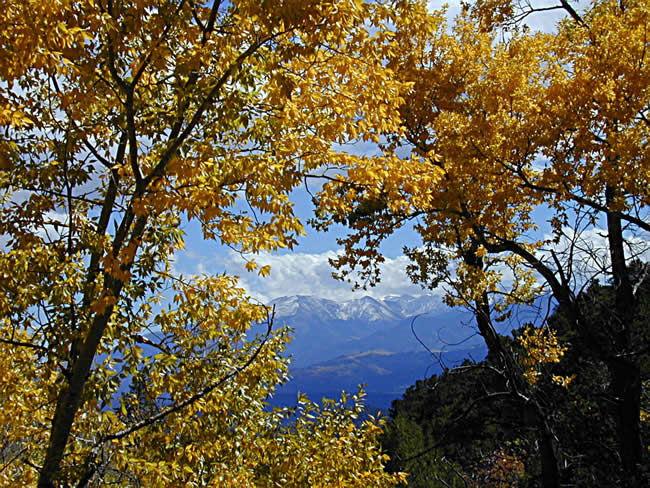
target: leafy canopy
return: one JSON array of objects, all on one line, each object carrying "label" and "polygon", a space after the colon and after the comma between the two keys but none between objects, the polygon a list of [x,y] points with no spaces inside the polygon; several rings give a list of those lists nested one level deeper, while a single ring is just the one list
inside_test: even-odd
[{"label": "leafy canopy", "polygon": [[[297,420],[287,421],[290,412],[269,411],[263,401],[287,375],[286,362],[280,355],[288,339],[286,330],[275,330],[271,311],[247,297],[233,276],[224,275],[182,276],[172,264],[184,244],[184,225],[197,222],[206,240],[232,247],[247,257],[249,270],[256,270],[253,253],[293,247],[303,230],[288,197],[306,171],[348,158],[332,149],[334,143],[371,138],[396,126],[397,109],[406,84],[391,78],[385,60],[398,49],[392,31],[402,19],[391,2],[327,1],[59,0],[0,1],[0,194],[2,199],[0,269],[0,404],[2,484],[16,486],[328,486],[387,486],[402,479],[382,473],[383,458],[374,445],[376,424],[353,424],[358,407],[304,405]],[[124,393],[131,382],[138,393]]]}]

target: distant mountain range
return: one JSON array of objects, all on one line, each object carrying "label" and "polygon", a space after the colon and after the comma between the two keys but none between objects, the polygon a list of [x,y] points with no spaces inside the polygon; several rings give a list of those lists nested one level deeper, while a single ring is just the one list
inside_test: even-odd
[{"label": "distant mountain range", "polygon": [[403,295],[376,299],[366,296],[358,299],[342,302],[310,296],[294,296],[275,299],[270,304],[275,307],[275,319],[277,325],[285,324],[293,328],[294,338],[288,349],[294,367],[305,367],[346,354],[356,354],[368,351],[379,350],[396,353],[414,351],[425,352],[427,348],[433,351],[448,351],[458,349],[469,349],[483,342],[475,334],[472,315],[466,311],[449,308],[441,302],[439,297],[431,295],[415,296]]},{"label": "distant mountain range", "polygon": [[272,301],[271,305],[275,307],[276,315],[280,317],[302,317],[318,315],[320,319],[335,320],[346,320],[379,321],[394,320],[414,316],[420,314],[433,312],[445,307],[437,296],[433,295],[412,296],[408,295],[393,295],[378,299],[367,296],[343,302],[336,302],[332,300],[303,295],[281,297]]},{"label": "distant mountain range", "polygon": [[314,399],[337,396],[340,391],[356,391],[357,384],[366,384],[369,404],[386,409],[392,399],[398,398],[407,387],[417,380],[442,372],[443,365],[450,367],[469,357],[479,361],[486,355],[482,339],[475,334],[472,315],[465,311],[447,308],[436,295],[415,296],[401,295],[377,299],[367,296],[343,302],[310,296],[294,296],[277,298],[270,303],[274,306],[276,325],[286,324],[294,329],[294,338],[286,352],[292,356],[291,373],[293,379],[279,391],[275,402],[288,403],[301,391]]},{"label": "distant mountain range", "polygon": [[[290,370],[291,380],[280,388],[269,401],[276,405],[293,405],[299,392],[305,393],[315,401],[322,397],[337,398],[342,390],[353,394],[360,383],[366,386],[368,411],[387,410],[393,400],[400,397],[406,388],[420,380],[459,364],[465,359],[482,360],[487,352],[482,338],[477,335],[472,314],[461,309],[452,309],[443,304],[437,295],[395,295],[377,299],[367,296],[343,302],[337,302],[329,299],[301,295],[277,298],[271,302],[275,312],[275,328],[285,324],[293,328],[293,338],[286,351],[291,358]],[[512,321],[520,324],[540,318],[535,307],[524,308]],[[160,351],[144,343],[143,355],[153,356]],[[500,333],[509,333],[508,326],[504,324]],[[252,335],[260,331],[253,327]]]},{"label": "distant mountain range", "polygon": [[436,374],[440,374],[444,369],[460,365],[465,359],[482,360],[487,352],[483,345],[475,348],[433,353],[422,351],[400,352],[395,353],[379,350],[341,356],[331,360],[315,364],[305,368],[291,368],[292,380],[281,388],[277,396],[280,404],[291,404],[296,398],[298,392],[307,393],[311,399],[318,400],[322,397],[337,398],[342,390],[355,393],[359,384],[363,384],[368,396],[367,400],[369,405],[380,408],[385,412],[393,400],[401,397],[404,391],[418,380],[422,380]]},{"label": "distant mountain range", "polygon": [[[464,359],[481,360],[487,355],[484,341],[476,333],[472,313],[459,309],[451,309],[442,303],[439,297],[431,295],[412,296],[408,295],[390,296],[378,299],[367,296],[352,300],[339,302],[328,299],[302,295],[278,298],[270,302],[275,311],[275,328],[285,324],[293,329],[293,338],[286,351],[291,358],[290,371],[291,380],[280,388],[269,401],[275,405],[294,405],[299,392],[318,402],[322,397],[339,398],[341,391],[356,393],[358,385],[362,384],[367,394],[366,402],[370,412],[387,411],[393,399],[398,399],[409,385],[462,363]],[[159,350],[145,344],[142,351],[145,356],[154,356]],[[258,332],[254,327],[250,334]]]}]

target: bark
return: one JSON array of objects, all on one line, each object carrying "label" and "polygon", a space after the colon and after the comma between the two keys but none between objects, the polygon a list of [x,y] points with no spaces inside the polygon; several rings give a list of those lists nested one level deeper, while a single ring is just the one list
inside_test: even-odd
[{"label": "bark", "polygon": [[[38,488],[56,488],[56,482],[77,411],[81,407],[84,387],[90,374],[93,361],[113,310],[113,306],[109,306],[103,314],[98,314],[94,317],[87,334],[79,349],[78,355],[71,366],[66,385],[62,388],[59,394],[51,429],[49,442],[43,466],[39,474]],[[105,279],[104,291],[111,296],[118,298],[123,288],[124,282],[107,275]],[[113,248],[113,254],[117,255],[125,241],[129,226],[125,225],[120,227],[115,238]],[[131,239],[139,240],[144,232],[147,221],[146,217],[140,217],[136,222],[131,233]],[[128,211],[124,221],[132,221],[132,212]]]},{"label": "bark", "polygon": [[537,428],[537,433],[538,441],[540,445],[542,486],[545,488],[560,488],[560,476],[557,457],[555,451],[555,442],[551,431],[545,419],[541,419],[540,424]]},{"label": "bark", "polygon": [[618,194],[616,187],[607,185],[606,192],[608,239],[614,284],[615,296],[614,310],[610,317],[609,327],[613,335],[613,357],[606,361],[611,377],[611,391],[615,399],[619,450],[623,472],[628,487],[643,487],[640,470],[643,452],[642,448],[640,424],[640,405],[641,387],[640,366],[624,356],[632,350],[632,327],[636,312],[636,300],[625,256],[623,231],[619,212],[612,209]]},{"label": "bark", "polygon": [[503,369],[507,382],[507,386],[515,399],[523,404],[523,408],[529,409],[532,415],[531,428],[535,430],[540,448],[540,460],[542,475],[542,488],[560,488],[560,474],[554,439],[551,429],[547,421],[544,409],[528,386],[512,353],[506,349],[493,326],[489,313],[489,305],[486,292],[484,293],[481,301],[477,303],[477,309],[476,318],[480,333],[484,339],[488,348],[488,357]]},{"label": "bark", "polygon": [[640,412],[641,382],[640,369],[638,365],[631,361],[625,360],[620,360],[608,364],[611,377],[611,390],[616,402],[617,434],[624,481],[626,486],[642,488],[648,480],[643,481],[640,469],[642,462],[642,447],[640,427]]}]

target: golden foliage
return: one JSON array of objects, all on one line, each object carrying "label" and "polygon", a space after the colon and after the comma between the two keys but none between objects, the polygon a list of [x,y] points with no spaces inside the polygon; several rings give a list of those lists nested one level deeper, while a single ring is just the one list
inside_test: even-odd
[{"label": "golden foliage", "polygon": [[[570,309],[585,282],[592,278],[626,280],[626,260],[634,256],[634,236],[650,231],[648,220],[650,185],[650,64],[648,60],[648,28],[650,24],[650,1],[623,2],[592,0],[579,15],[566,1],[561,3],[568,14],[551,32],[533,31],[517,23],[528,15],[544,16],[544,12],[525,12],[538,4],[490,0],[465,8],[450,26],[441,12],[429,12],[423,1],[411,16],[412,21],[399,23],[395,37],[401,47],[387,63],[397,79],[409,86],[400,110],[402,125],[398,130],[381,134],[378,154],[346,161],[342,171],[320,191],[318,221],[324,230],[337,221],[347,224],[350,233],[339,240],[345,251],[332,261],[338,277],[365,287],[379,282],[383,240],[404,226],[412,226],[421,238],[420,246],[404,250],[412,262],[407,269],[412,280],[428,288],[444,287],[446,304],[472,308],[486,341],[496,335],[491,321],[508,319],[513,312],[511,305],[531,303],[537,296],[552,294],[557,301]],[[552,335],[524,337],[528,351],[526,376],[534,384],[541,364],[559,359],[562,349]],[[588,236],[606,226],[609,249],[596,249]],[[575,319],[582,334],[589,335],[589,323]],[[572,378],[553,377],[554,382],[567,387]],[[634,302],[629,286],[627,304]],[[627,313],[622,306],[616,312],[622,317]]]},{"label": "golden foliage", "polygon": [[[542,365],[552,363],[559,363],[568,347],[560,344],[554,331],[547,328],[535,328],[528,326],[518,340],[525,350],[525,356],[520,359],[520,363],[525,367],[524,376],[531,385],[535,385],[538,381],[542,373],[540,369]],[[560,386],[567,387],[574,377],[565,377],[554,375],[551,380]]]},{"label": "golden foliage", "polygon": [[[303,405],[295,419],[286,411],[271,411],[263,401],[287,376],[286,361],[280,356],[288,339],[286,329],[274,330],[269,310],[247,297],[233,276],[178,276],[172,264],[184,246],[184,227],[198,225],[205,239],[247,254],[293,247],[304,230],[288,197],[307,171],[349,158],[333,149],[335,143],[372,139],[399,126],[398,107],[407,84],[392,78],[386,59],[398,49],[393,32],[402,14],[390,2],[336,1],[258,1],[112,0],[0,1],[0,193],[2,200],[0,268],[0,422],[2,429],[0,484],[18,486],[228,486],[392,486],[404,478],[382,472],[382,457],[375,447],[376,423],[353,424],[360,407]],[[247,268],[257,269],[252,257]]]},{"label": "golden foliage", "polygon": [[[645,0],[631,2],[622,9],[616,1],[593,1],[579,22],[573,18],[562,20],[550,34],[516,27],[511,1],[481,2],[462,13],[450,27],[440,12],[428,12],[423,2],[410,23],[401,23],[395,36],[402,47],[388,63],[396,78],[410,86],[401,109],[402,129],[383,134],[380,155],[345,161],[345,170],[320,192],[320,224],[323,229],[335,222],[346,222],[352,233],[340,240],[346,252],[334,262],[340,277],[352,278],[362,286],[378,281],[382,240],[412,221],[423,245],[408,252],[413,259],[412,277],[426,286],[448,285],[450,304],[470,303],[484,291],[505,299],[505,304],[527,302],[540,293],[539,269],[556,267],[548,249],[555,247],[572,215],[588,214],[584,227],[592,229],[607,212],[616,212],[631,229],[648,231],[646,216],[650,184],[648,98],[647,35],[650,7]],[[550,239],[539,239],[539,215],[552,214]],[[495,27],[508,17],[512,25],[506,33]],[[488,12],[502,20],[486,20]]]}]

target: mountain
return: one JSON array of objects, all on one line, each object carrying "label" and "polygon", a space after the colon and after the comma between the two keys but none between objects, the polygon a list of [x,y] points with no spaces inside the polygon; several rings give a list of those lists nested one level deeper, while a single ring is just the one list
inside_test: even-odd
[{"label": "mountain", "polygon": [[416,381],[441,372],[443,366],[451,367],[469,357],[479,360],[486,356],[482,339],[474,333],[472,313],[446,307],[436,295],[393,295],[378,299],[367,296],[342,302],[311,296],[300,295],[276,298],[271,304],[274,308],[276,325],[285,324],[293,328],[294,337],[287,350],[292,359],[290,367],[291,381],[280,389],[270,401],[274,404],[292,405],[299,391],[316,400],[322,397],[337,398],[342,390],[355,393],[359,384],[365,384],[368,404],[385,410],[393,399],[398,398],[406,388]]},{"label": "mountain", "polygon": [[[274,405],[294,405],[299,391],[317,402],[322,397],[339,398],[341,391],[355,393],[359,384],[365,385],[367,405],[386,411],[392,400],[401,396],[405,389],[419,380],[442,372],[442,367],[452,367],[467,358],[482,360],[485,355],[485,345],[472,329],[473,318],[467,311],[445,307],[437,296],[425,295],[420,296],[396,295],[377,299],[367,296],[343,302],[310,296],[301,295],[274,299],[275,327],[285,324],[293,328],[294,337],[287,350],[292,359],[290,366],[291,380],[280,388],[269,401]],[[145,344],[143,350],[145,355],[154,357],[159,351]],[[258,332],[255,327],[251,334]]]},{"label": "mountain", "polygon": [[382,298],[382,302],[392,310],[398,313],[404,317],[412,317],[418,315],[430,313],[437,313],[447,308],[438,296],[425,294],[416,296],[406,295],[390,295]]},{"label": "mountain", "polygon": [[357,299],[341,302],[310,296],[281,297],[270,303],[275,309],[276,325],[286,324],[294,329],[294,338],[287,351],[292,357],[293,367],[304,367],[345,354],[354,354],[372,350],[392,352],[426,351],[418,338],[431,350],[450,350],[458,347],[471,348],[481,343],[476,337],[472,338],[474,331],[469,327],[463,327],[462,324],[473,324],[472,315],[464,311],[446,307],[437,296],[429,295],[415,296],[403,295],[377,299],[367,296]]},{"label": "mountain", "polygon": [[[275,308],[276,317],[300,319],[311,318],[319,320],[358,320],[367,322],[386,321],[404,318],[405,305],[414,297],[405,296],[401,299],[397,297],[391,297],[387,300],[378,300],[368,296],[342,302],[336,302],[332,300],[303,295],[276,298],[269,304]],[[419,299],[423,304],[429,299],[429,310],[438,306],[437,299],[432,296]]]},{"label": "mountain", "polygon": [[276,317],[299,317],[302,319],[316,319],[331,320],[341,318],[337,315],[340,304],[334,301],[323,298],[303,295],[296,295],[298,296],[283,297],[273,300],[270,304],[274,309]]},{"label": "mountain", "polygon": [[401,318],[401,314],[391,309],[388,305],[369,296],[365,296],[361,298],[344,302],[340,305],[339,314],[340,319],[351,320],[380,321],[395,320]]}]

